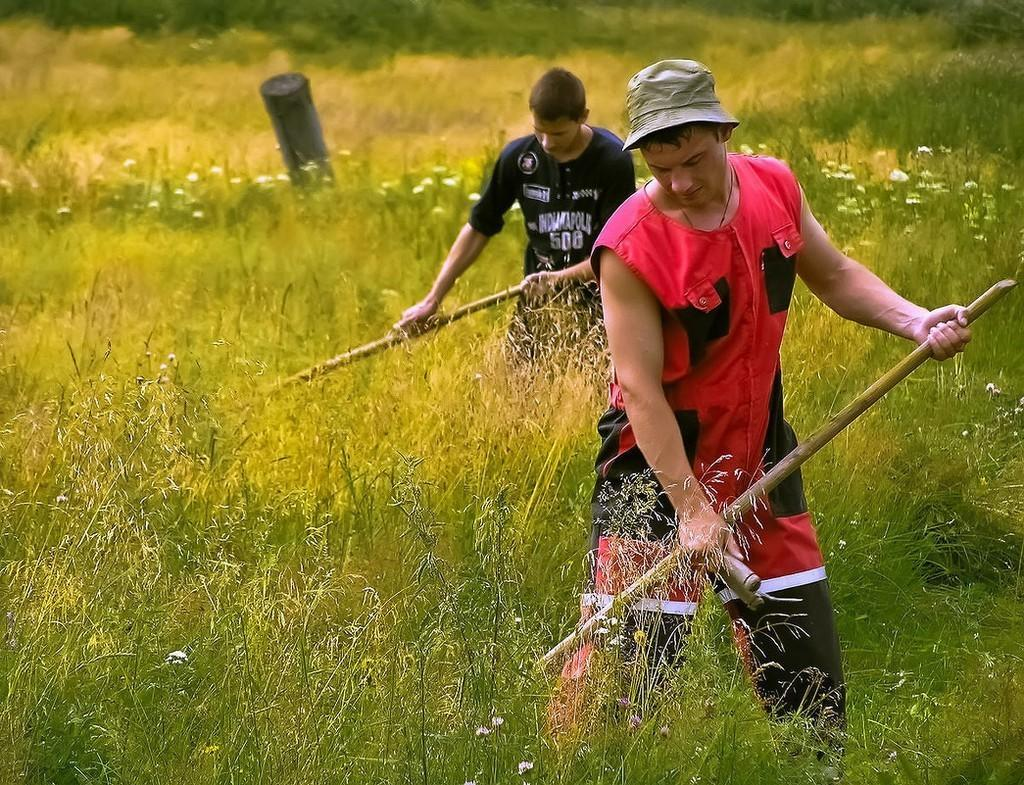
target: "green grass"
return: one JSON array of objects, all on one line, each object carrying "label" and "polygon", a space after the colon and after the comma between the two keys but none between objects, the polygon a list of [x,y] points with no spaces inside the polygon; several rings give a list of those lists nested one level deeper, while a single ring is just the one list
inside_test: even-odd
[{"label": "green grass", "polygon": [[[714,601],[704,604],[687,661],[662,693],[642,699],[636,732],[608,710],[586,744],[555,750],[540,732],[551,686],[531,664],[575,623],[605,370],[559,367],[524,379],[501,358],[507,310],[476,315],[436,336],[346,369],[309,388],[275,390],[275,380],[380,334],[428,285],[501,139],[528,131],[524,94],[549,57],[405,55],[353,70],[343,49],[277,49],[277,41],[244,28],[199,41],[186,35],[139,38],[123,31],[59,32],[24,23],[0,29],[0,251],[0,778],[6,782],[353,782],[764,783],[813,781],[814,755],[789,753],[811,743],[798,723],[771,725],[755,705]],[[1018,783],[1024,764],[1021,640],[1024,389],[1020,332],[1024,305],[1018,292],[986,316],[964,358],[921,370],[806,466],[807,488],[832,578],[850,690],[849,783]],[[715,68],[724,97],[744,121],[734,143],[788,158],[832,237],[917,302],[969,301],[999,277],[1022,277],[1024,171],[1016,126],[1017,56],[995,47],[963,57],[950,30],[932,20],[789,26],[735,18],[724,37],[710,15],[661,9],[639,18],[609,12],[599,35],[560,58],[586,79],[596,122],[621,130],[622,87],[630,72],[659,56],[696,55]],[[909,350],[898,340],[842,322],[800,288],[785,349],[789,417],[800,434],[808,434]],[[280,167],[255,85],[285,67],[309,72],[334,158],[336,188],[303,194],[274,178]],[[493,292],[517,280],[521,228],[517,215],[453,293],[453,303]]]}]

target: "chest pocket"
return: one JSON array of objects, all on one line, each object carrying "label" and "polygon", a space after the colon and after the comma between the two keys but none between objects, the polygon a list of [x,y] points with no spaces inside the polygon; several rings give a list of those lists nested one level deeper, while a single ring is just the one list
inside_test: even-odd
[{"label": "chest pocket", "polygon": [[774,314],[788,310],[792,297],[796,274],[796,255],[803,247],[804,243],[797,228],[790,222],[772,231],[773,244],[764,249],[761,254],[761,265],[770,313]]},{"label": "chest pocket", "polygon": [[686,332],[691,367],[700,362],[706,354],[708,342],[728,335],[729,330],[730,314],[730,291],[726,278],[722,277],[713,284],[707,279],[702,279],[684,292],[687,305],[672,311]]}]

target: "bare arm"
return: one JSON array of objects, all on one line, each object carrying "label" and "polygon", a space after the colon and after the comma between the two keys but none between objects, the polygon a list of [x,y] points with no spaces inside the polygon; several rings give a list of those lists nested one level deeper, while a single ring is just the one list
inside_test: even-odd
[{"label": "bare arm", "polygon": [[401,329],[408,329],[419,323],[423,323],[438,310],[441,303],[459,277],[474,263],[491,238],[476,230],[468,223],[463,226],[453,244],[429,292],[422,300],[405,311],[396,326]]},{"label": "bare arm", "polygon": [[907,300],[896,293],[876,275],[835,247],[803,198],[801,217],[801,232],[805,245],[798,257],[797,272],[815,295],[842,317],[920,343],[929,341],[935,359],[947,359],[962,350],[970,338],[964,309],[957,305],[950,305],[930,311]]},{"label": "bare arm", "polygon": [[670,499],[680,521],[680,541],[686,549],[708,556],[720,548],[726,523],[714,511],[688,462],[680,429],[664,393],[661,381],[664,359],[660,305],[649,288],[638,279],[618,256],[609,250],[603,250],[601,258],[602,283],[601,288],[605,322],[614,367],[637,444]]},{"label": "bare arm", "polygon": [[523,282],[523,293],[528,301],[539,301],[558,288],[572,282],[583,283],[594,280],[593,270],[588,258],[581,262],[562,270],[537,272],[526,277]]}]

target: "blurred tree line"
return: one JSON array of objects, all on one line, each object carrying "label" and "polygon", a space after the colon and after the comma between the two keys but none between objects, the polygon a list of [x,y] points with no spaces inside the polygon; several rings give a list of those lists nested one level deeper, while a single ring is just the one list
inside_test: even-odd
[{"label": "blurred tree line", "polygon": [[[56,27],[124,25],[140,33],[167,30],[214,31],[241,25],[280,33],[299,25],[336,40],[361,40],[400,50],[409,44],[458,50],[473,47],[469,39],[495,14],[504,20],[547,14],[583,13],[598,18],[602,7],[624,7],[624,0],[379,0],[88,0],[0,0],[0,19],[21,16],[39,18]],[[761,16],[784,20],[837,21],[872,15],[938,14],[951,22],[963,42],[996,39],[1024,41],[1024,0],[731,0],[724,9],[721,0],[632,0],[630,8],[688,5],[726,15]],[[595,19],[589,21],[589,36],[595,35]]]}]

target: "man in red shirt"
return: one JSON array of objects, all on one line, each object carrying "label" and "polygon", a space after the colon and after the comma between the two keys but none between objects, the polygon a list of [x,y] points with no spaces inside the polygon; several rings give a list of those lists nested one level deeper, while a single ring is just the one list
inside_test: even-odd
[{"label": "man in red shirt", "polygon": [[[615,212],[595,242],[592,262],[600,283],[605,322],[615,371],[609,408],[598,426],[602,437],[593,502],[593,582],[583,606],[602,607],[666,549],[665,538],[676,537],[696,562],[713,571],[730,536],[720,510],[798,444],[784,417],[780,349],[796,275],[838,315],[931,347],[937,360],[952,357],[971,339],[963,308],[954,304],[930,311],[899,296],[870,271],[838,250],[815,218],[794,175],[781,160],[728,153],[727,144],[737,121],[720,106],[709,69],[690,60],[669,60],[651,65],[631,78],[626,99],[631,131],[623,148],[639,148],[654,177]],[[734,544],[770,596],[762,608],[751,611],[717,579],[713,583],[733,619],[737,644],[761,702],[774,717],[800,713],[813,718],[838,746],[845,720],[845,692],[838,641],[824,566],[798,472],[771,493],[734,533]],[[683,577],[634,606],[626,625],[645,629],[648,661],[659,669],[679,654],[700,593],[698,582]],[[586,662],[577,656],[563,674],[581,677]],[[619,637],[632,649],[632,634]]]}]

